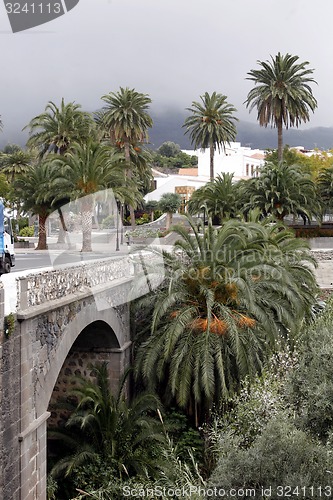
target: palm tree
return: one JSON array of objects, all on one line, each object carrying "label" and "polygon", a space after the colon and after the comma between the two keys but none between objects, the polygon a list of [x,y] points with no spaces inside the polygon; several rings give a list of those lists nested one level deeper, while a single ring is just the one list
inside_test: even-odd
[{"label": "palm tree", "polygon": [[80,206],[82,218],[82,232],[83,236],[82,245],[82,252],[92,252],[91,242],[92,222],[94,203],[94,193],[103,189],[112,188],[117,199],[124,200],[129,199],[133,200],[135,192],[133,188],[125,179],[125,169],[120,160],[119,155],[112,154],[110,147],[101,144],[92,140],[84,144],[77,144],[72,146],[71,150],[62,156],[56,156],[50,157],[50,165],[52,166],[54,175],[53,174],[50,191],[54,196],[54,203],[59,199],[66,197],[73,199],[82,199]]},{"label": "palm tree", "polygon": [[59,107],[51,101],[49,101],[43,113],[33,118],[27,126],[22,130],[30,129],[30,136],[27,143],[28,147],[37,147],[40,152],[40,156],[42,157],[49,152],[64,154],[73,143],[78,143],[83,142],[94,134],[95,124],[92,115],[81,110],[81,105],[71,102],[66,105],[63,98]]},{"label": "palm tree", "polygon": [[46,222],[47,218],[54,209],[52,206],[52,197],[48,194],[50,191],[50,167],[44,162],[40,162],[36,165],[27,167],[25,171],[18,175],[14,185],[15,190],[22,202],[22,207],[24,211],[38,215],[39,221],[39,228],[38,241],[36,250],[43,250],[47,249],[47,245]]},{"label": "palm tree", "polygon": [[[144,142],[148,140],[148,128],[152,127],[152,119],[147,112],[151,100],[147,94],[140,93],[132,89],[120,87],[118,92],[111,92],[101,98],[106,104],[100,117],[103,127],[109,131],[110,140],[112,144],[124,148],[125,159],[127,167],[127,176],[131,178],[131,145],[134,149]],[[134,208],[130,206],[131,223],[132,227],[135,226]]]},{"label": "palm tree", "polygon": [[34,152],[24,151],[19,147],[14,145],[6,148],[7,153],[0,153],[0,165],[1,171],[6,175],[7,179],[10,184],[11,188],[10,193],[10,197],[12,201],[12,210],[14,210],[16,204],[17,212],[17,218],[21,217],[20,216],[20,203],[17,199],[14,187],[15,180],[18,175],[27,171],[28,168],[32,163],[35,158]]},{"label": "palm tree", "polygon": [[227,103],[227,96],[214,92],[210,96],[207,91],[203,96],[200,96],[201,102],[192,101],[192,107],[186,109],[192,114],[185,121],[183,127],[186,127],[185,134],[190,132],[191,141],[195,149],[199,148],[203,149],[210,148],[210,179],[214,180],[214,154],[216,149],[221,150],[225,150],[225,145],[235,140],[236,134],[236,128],[234,122],[238,119],[232,115],[236,110],[233,105]]},{"label": "palm tree", "polygon": [[32,152],[23,151],[20,147],[19,149],[15,150],[10,153],[0,153],[0,158],[1,168],[2,172],[8,176],[8,180],[13,184],[17,175],[25,172],[28,168],[34,158],[34,156]]},{"label": "palm tree", "polygon": [[333,167],[332,167],[321,170],[319,173],[317,181],[318,189],[322,204],[322,210],[325,214],[326,209],[331,210],[333,206]]},{"label": "palm tree", "polygon": [[188,210],[191,215],[201,212],[203,209],[207,211],[207,215],[212,218],[216,217],[219,219],[219,223],[224,219],[237,216],[238,207],[237,184],[233,183],[233,174],[227,173],[222,173],[222,175],[218,175],[216,178],[194,192],[188,204]]},{"label": "palm tree", "polygon": [[317,102],[312,93],[310,83],[316,83],[312,77],[313,69],[307,68],[308,62],[298,62],[299,57],[288,54],[283,55],[279,52],[275,57],[271,56],[271,61],[257,61],[261,69],[249,71],[247,79],[255,82],[255,87],[249,92],[245,102],[250,111],[254,108],[257,108],[258,115],[257,116],[260,126],[267,127],[268,123],[277,128],[278,134],[278,158],[280,162],[283,157],[283,125],[287,129],[294,126],[298,127],[303,122],[309,121],[309,110],[313,112],[317,106]]},{"label": "palm tree", "polygon": [[252,209],[259,208],[264,217],[271,216],[276,219],[282,221],[288,215],[299,216],[310,223],[313,216],[318,218],[320,217],[321,209],[316,190],[316,186],[309,173],[308,175],[300,165],[290,165],[284,161],[277,164],[267,162],[261,170],[260,177],[248,180],[242,182],[242,189],[244,194],[242,211],[246,214]]},{"label": "palm tree", "polygon": [[205,411],[210,410],[214,402],[219,403],[239,387],[240,381],[247,375],[254,376],[278,341],[290,331],[292,335],[300,321],[310,317],[310,311],[317,288],[314,276],[307,263],[313,262],[309,249],[304,241],[294,238],[292,233],[277,225],[272,226],[229,220],[219,229],[214,229],[210,223],[203,235],[189,218],[193,234],[189,234],[185,228],[176,226],[174,230],[181,238],[175,244],[176,256],[166,254],[166,284],[154,297],[148,296],[145,300],[154,305],[150,336],[139,345],[136,360],[136,375],[142,377],[148,386],[166,387],[180,406],[195,414],[196,424]]},{"label": "palm tree", "polygon": [[152,416],[160,406],[158,398],[152,394],[144,393],[139,394],[128,404],[125,399],[124,390],[125,375],[118,392],[115,396],[110,390],[107,363],[103,363],[90,366],[95,376],[92,380],[76,377],[77,387],[70,394],[77,399],[77,405],[67,421],[66,428],[70,433],[52,430],[51,435],[64,441],[69,447],[70,454],[61,459],[53,468],[51,473],[54,477],[71,476],[86,463],[92,462],[100,457],[104,467],[108,467],[116,478],[132,477],[136,475],[146,475],[157,470],[156,454],[154,460],[154,448],[159,443],[164,441],[161,423]]}]

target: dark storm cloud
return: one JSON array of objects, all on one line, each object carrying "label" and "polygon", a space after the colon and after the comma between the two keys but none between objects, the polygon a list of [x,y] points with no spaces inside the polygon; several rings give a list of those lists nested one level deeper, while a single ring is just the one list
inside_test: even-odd
[{"label": "dark storm cloud", "polygon": [[238,111],[238,118],[256,122],[256,112],[249,114],[243,103],[252,84],[245,79],[248,71],[256,66],[256,61],[267,59],[278,52],[296,54],[304,61],[309,61],[319,86],[312,87],[319,107],[311,118],[310,126],[332,126],[333,99],[331,89],[333,66],[331,35],[331,21],[333,13],[333,2],[317,4],[310,0],[236,0],[232,2],[187,0],[80,0],[79,4],[65,15],[45,25],[22,33],[12,34],[3,4],[0,5],[0,48],[1,52],[0,111],[5,126],[2,134],[9,142],[33,116],[41,112],[49,100],[59,103],[62,96],[67,101],[75,100],[88,110],[94,110],[101,106],[100,96],[123,86],[133,87],[150,95],[156,109],[185,108],[206,91],[217,91],[225,94]]}]

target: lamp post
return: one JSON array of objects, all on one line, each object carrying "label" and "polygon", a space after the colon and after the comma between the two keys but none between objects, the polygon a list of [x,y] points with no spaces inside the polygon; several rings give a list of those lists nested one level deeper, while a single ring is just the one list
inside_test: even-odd
[{"label": "lamp post", "polygon": [[122,202],[121,207],[121,237],[120,242],[122,246],[124,243],[124,235],[123,226],[124,210],[124,206]]},{"label": "lamp post", "polygon": [[116,251],[118,251],[120,250],[119,245],[119,215],[118,208],[118,204],[116,201]]}]

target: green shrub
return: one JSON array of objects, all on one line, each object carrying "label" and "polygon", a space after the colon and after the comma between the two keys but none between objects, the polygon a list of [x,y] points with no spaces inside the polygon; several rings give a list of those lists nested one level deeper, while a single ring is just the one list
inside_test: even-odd
[{"label": "green shrub", "polygon": [[145,213],[142,216],[136,219],[136,224],[139,225],[145,224],[150,222],[150,215]]},{"label": "green shrub", "polygon": [[109,215],[104,219],[103,220],[101,224],[102,229],[107,229],[114,228],[115,226],[115,219],[113,215]]},{"label": "green shrub", "polygon": [[[289,496],[299,496],[304,499],[309,499],[317,498],[317,490],[313,493],[311,487],[315,488],[331,484],[331,473],[333,465],[332,457],[325,446],[315,441],[304,432],[296,428],[291,420],[282,415],[278,415],[271,420],[249,448],[242,448],[239,444],[239,438],[229,433],[225,434],[223,444],[217,466],[209,481],[209,486],[223,487],[226,491],[232,488],[239,490],[256,490],[255,498],[268,498],[275,500]],[[295,493],[297,486],[299,494],[284,495],[282,487],[289,485]],[[271,492],[267,497],[262,495],[262,488],[268,488],[272,488]],[[250,496],[239,494],[236,498],[250,498]],[[223,498],[218,495],[214,498]]]},{"label": "green shrub", "polygon": [[284,410],[289,415],[291,411],[287,404],[285,393],[285,388],[288,374],[292,373],[294,367],[297,362],[296,356],[286,346],[285,350],[277,353],[271,358],[268,364],[268,368],[264,369],[261,375],[257,375],[255,380],[245,379],[241,390],[228,403],[228,409],[224,408],[222,412],[217,412],[214,417],[212,427],[207,431],[210,435],[210,439],[217,449],[219,448],[219,440],[225,433],[232,432],[239,440],[239,445],[245,448],[251,446],[254,441],[261,433],[271,418],[277,415]]},{"label": "green shrub", "polygon": [[299,364],[292,374],[287,386],[289,398],[295,409],[295,423],[302,428],[309,431],[323,440],[326,440],[329,434],[333,429],[333,340],[332,332],[333,328],[333,301],[330,297],[324,312],[320,315],[312,326],[308,328],[300,339],[299,349]]},{"label": "green shrub", "polygon": [[26,237],[33,237],[34,235],[34,227],[32,226],[28,226],[23,228],[19,231],[19,236]]}]

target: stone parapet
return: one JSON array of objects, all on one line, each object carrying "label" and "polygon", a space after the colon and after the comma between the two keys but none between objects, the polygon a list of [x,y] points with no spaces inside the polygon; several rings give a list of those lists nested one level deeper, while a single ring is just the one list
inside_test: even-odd
[{"label": "stone parapet", "polygon": [[104,284],[130,276],[132,267],[130,258],[128,256],[119,258],[110,258],[102,260],[76,264],[69,267],[63,267],[29,275],[18,279],[17,296],[18,309],[21,310],[36,306],[80,292],[83,292],[98,285]]},{"label": "stone parapet", "polygon": [[316,250],[312,249],[311,252],[312,254],[318,262],[322,261],[333,260],[333,249],[329,249],[325,250],[324,249]]}]

